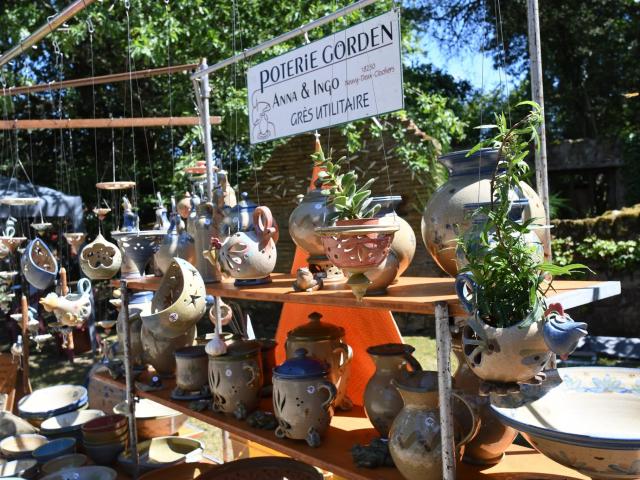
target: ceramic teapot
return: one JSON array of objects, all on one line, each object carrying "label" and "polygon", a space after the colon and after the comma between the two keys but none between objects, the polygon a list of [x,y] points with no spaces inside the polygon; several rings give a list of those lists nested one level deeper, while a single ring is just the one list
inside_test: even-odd
[{"label": "ceramic teapot", "polygon": [[279,424],[275,432],[277,437],[304,440],[312,447],[320,447],[321,439],[329,426],[333,413],[332,405],[337,394],[337,390],[335,386],[329,379],[330,366],[324,362],[309,356],[306,349],[302,348],[295,351],[295,355],[273,370],[273,396],[274,412]]},{"label": "ceramic teapot", "polygon": [[[437,371],[420,371],[400,380],[394,381],[404,401],[404,406],[395,419],[389,433],[389,450],[396,466],[406,480],[442,479],[442,452]],[[479,424],[475,411],[462,396],[452,394],[464,405],[472,419],[465,433],[456,421],[456,416],[454,412],[454,437],[457,457],[460,458],[462,447],[473,438],[477,431]]]},{"label": "ceramic teapot", "polygon": [[217,412],[233,415],[239,419],[243,419],[258,407],[263,380],[261,349],[260,343],[256,341],[245,341],[241,340],[227,345],[227,351],[224,355],[212,356],[208,350],[209,358],[208,370],[209,378],[209,385],[213,398],[212,409]]},{"label": "ceramic teapot", "polygon": [[224,210],[224,217],[223,224],[226,236],[227,235],[240,231],[250,231],[254,226],[254,212],[257,207],[257,205],[249,199],[247,192],[241,192],[241,199],[236,205],[232,206],[225,202]]},{"label": "ceramic teapot", "polygon": [[353,405],[352,401],[346,396],[347,386],[353,354],[352,348],[344,341],[345,333],[344,328],[325,322],[321,322],[322,314],[314,312],[309,315],[309,322],[288,332],[285,347],[287,358],[293,358],[300,348],[304,348],[310,356],[329,364],[330,368],[330,379],[337,389],[337,393],[334,406],[342,410],[350,410]]},{"label": "ceramic teapot", "polygon": [[78,326],[85,322],[89,317],[92,309],[91,304],[91,282],[86,278],[81,278],[77,284],[77,293],[70,293],[65,296],[60,296],[53,292],[49,293],[45,298],[40,299],[40,304],[42,304],[47,312],[53,312],[57,320],[65,326],[74,327]]},{"label": "ceramic teapot", "polygon": [[216,238],[212,239],[212,250],[202,252],[206,258],[213,264],[219,263],[223,271],[235,279],[237,286],[267,283],[270,279],[269,275],[274,269],[277,257],[276,244],[278,237],[278,231],[269,208],[261,205],[253,211],[253,231],[243,232],[237,232],[222,242]]}]

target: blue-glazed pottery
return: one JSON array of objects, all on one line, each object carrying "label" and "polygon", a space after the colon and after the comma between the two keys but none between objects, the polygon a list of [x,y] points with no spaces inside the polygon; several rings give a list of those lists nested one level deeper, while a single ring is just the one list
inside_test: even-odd
[{"label": "blue-glazed pottery", "polygon": [[38,238],[29,241],[21,258],[21,268],[27,282],[31,285],[40,290],[45,290],[53,284],[57,276],[58,270],[58,265],[54,255],[44,241]]},{"label": "blue-glazed pottery", "polygon": [[41,420],[76,410],[86,405],[88,401],[88,393],[85,387],[72,385],[58,385],[36,390],[31,394],[22,398],[18,404],[18,410],[21,417],[28,420],[37,419]]},{"label": "blue-glazed pottery", "polygon": [[58,457],[69,454],[74,453],[76,448],[76,439],[71,437],[63,437],[51,441],[34,450],[32,454],[35,460],[36,460],[40,463],[45,463]]}]

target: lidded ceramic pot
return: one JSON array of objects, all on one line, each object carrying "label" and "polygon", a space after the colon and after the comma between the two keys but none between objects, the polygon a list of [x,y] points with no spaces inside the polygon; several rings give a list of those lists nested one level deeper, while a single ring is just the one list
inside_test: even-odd
[{"label": "lidded ceramic pot", "polygon": [[285,348],[287,358],[293,358],[300,348],[304,348],[310,356],[329,364],[330,368],[330,379],[337,389],[337,393],[334,406],[342,410],[350,410],[354,403],[346,396],[348,382],[353,354],[352,348],[344,341],[345,331],[342,327],[321,321],[322,315],[316,311],[309,315],[309,322],[288,332]]},{"label": "lidded ceramic pot", "polygon": [[304,440],[312,447],[320,447],[321,439],[329,426],[333,413],[332,404],[337,394],[336,386],[329,380],[330,367],[328,363],[309,356],[305,348],[296,349],[294,356],[275,368],[273,374],[273,398],[274,412],[279,424],[275,431],[276,437]]},{"label": "lidded ceramic pot", "polygon": [[[442,452],[437,371],[419,371],[399,380],[394,381],[404,401],[404,406],[395,419],[389,433],[389,450],[396,466],[404,478],[408,480],[442,479]],[[455,420],[456,416],[454,413],[454,438],[458,458],[463,447],[476,433],[479,425],[474,410],[462,396],[452,393],[469,411],[472,421],[465,432]]]},{"label": "lidded ceramic pot", "polygon": [[[468,150],[453,152],[437,158],[449,171],[449,180],[431,196],[423,214],[422,223],[422,237],[428,251],[440,268],[450,275],[454,276],[459,272],[456,260],[456,240],[459,235],[458,226],[464,222],[465,218],[464,206],[476,202],[490,202],[490,182],[498,161],[498,149],[484,148],[467,157]],[[523,181],[519,190],[513,192],[515,198],[530,200],[524,214],[524,218],[545,218],[544,206],[534,190]],[[541,229],[535,232],[543,240],[545,235]]]},{"label": "lidded ceramic pot", "polygon": [[175,351],[176,368],[176,387],[186,393],[189,392],[201,392],[205,386],[208,392],[208,357],[206,353],[204,345],[199,346],[190,346],[179,349]]},{"label": "lidded ceramic pot", "polygon": [[369,380],[365,388],[364,397],[364,406],[367,416],[382,438],[387,438],[392,423],[404,404],[394,381],[398,381],[409,374],[408,366],[413,371],[421,371],[422,367],[412,354],[416,349],[410,345],[397,343],[390,343],[368,347],[367,352],[374,361],[376,369],[373,376]]},{"label": "lidded ceramic pot", "polygon": [[209,354],[208,373],[209,385],[213,398],[212,407],[213,411],[233,415],[239,419],[243,419],[258,407],[263,381],[261,350],[260,342],[255,341],[245,341],[241,340],[227,345],[227,354],[215,356]]}]

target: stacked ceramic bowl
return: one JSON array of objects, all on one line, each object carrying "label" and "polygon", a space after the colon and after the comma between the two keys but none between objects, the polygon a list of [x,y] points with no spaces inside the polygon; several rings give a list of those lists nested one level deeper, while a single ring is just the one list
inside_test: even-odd
[{"label": "stacked ceramic bowl", "polygon": [[28,459],[20,459],[8,461],[6,460],[0,460],[0,478],[4,479],[13,478],[23,478],[28,479],[35,478],[37,471],[37,461],[33,459]]},{"label": "stacked ceramic bowl", "polygon": [[30,423],[38,428],[42,422],[48,418],[87,408],[88,398],[88,393],[85,387],[72,385],[59,385],[36,390],[31,394],[21,399],[18,405],[19,416],[31,422]]},{"label": "stacked ceramic bowl", "polygon": [[82,425],[83,444],[86,452],[91,459],[97,464],[102,465],[109,465],[113,463],[121,452],[127,447],[129,438],[128,421],[125,416],[116,414],[96,418]]},{"label": "stacked ceramic bowl", "polygon": [[76,439],[72,437],[62,437],[50,441],[34,450],[32,454],[33,458],[41,464],[43,464],[49,461],[64,455],[75,453],[76,445]]},{"label": "stacked ceramic bowl", "polygon": [[36,449],[49,442],[46,437],[36,434],[21,434],[7,437],[0,441],[0,452],[4,458],[10,460],[17,459],[32,458],[32,454]]},{"label": "stacked ceramic bowl", "polygon": [[[177,435],[180,428],[185,422],[187,418],[184,414],[158,403],[148,399],[140,399],[136,404],[135,409],[135,413],[137,429],[137,436],[140,441],[165,436]],[[114,413],[124,415],[127,411],[127,403],[125,401],[116,405],[113,409]]]},{"label": "stacked ceramic bowl", "polygon": [[82,441],[82,433],[81,429],[84,424],[96,418],[105,416],[105,413],[100,410],[87,409],[70,412],[55,416],[43,421],[40,427],[40,433],[51,439],[63,437],[72,437],[79,441]]}]

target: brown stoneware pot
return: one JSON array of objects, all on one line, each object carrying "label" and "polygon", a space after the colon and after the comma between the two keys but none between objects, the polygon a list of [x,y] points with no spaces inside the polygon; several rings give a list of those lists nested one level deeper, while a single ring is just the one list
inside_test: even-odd
[{"label": "brown stoneware pot", "polygon": [[208,371],[210,388],[213,398],[212,409],[217,412],[233,415],[239,419],[244,419],[250,413],[257,408],[263,383],[262,361],[260,343],[256,341],[238,341],[228,345],[227,354],[216,356],[209,355]]},{"label": "brown stoneware pot", "polygon": [[312,447],[320,447],[321,439],[329,426],[333,413],[332,404],[337,394],[337,390],[335,386],[329,379],[330,364],[309,356],[304,347],[296,350],[295,355],[273,370],[273,396],[274,412],[279,424],[275,431],[276,437],[304,440]]},{"label": "brown stoneware pot", "polygon": [[422,370],[420,364],[412,355],[415,349],[411,345],[391,343],[369,347],[367,351],[375,363],[376,369],[366,386],[364,394],[364,408],[369,419],[382,438],[387,438],[392,423],[404,404],[399,392],[394,382],[408,375],[409,371],[407,367],[410,366],[412,372]]},{"label": "brown stoneware pot", "polygon": [[188,346],[175,351],[176,369],[176,384],[179,389],[185,392],[192,392],[201,391],[203,387],[208,386],[208,357],[203,346]]},{"label": "brown stoneware pot", "polygon": [[346,396],[347,386],[353,354],[352,348],[344,341],[345,333],[344,328],[325,322],[321,321],[322,315],[314,311],[309,317],[309,323],[300,326],[288,332],[285,347],[287,358],[293,358],[297,350],[301,348],[306,349],[310,356],[329,364],[330,368],[329,377],[337,389],[337,394],[334,405],[341,410],[350,410],[353,405],[352,401]]}]

